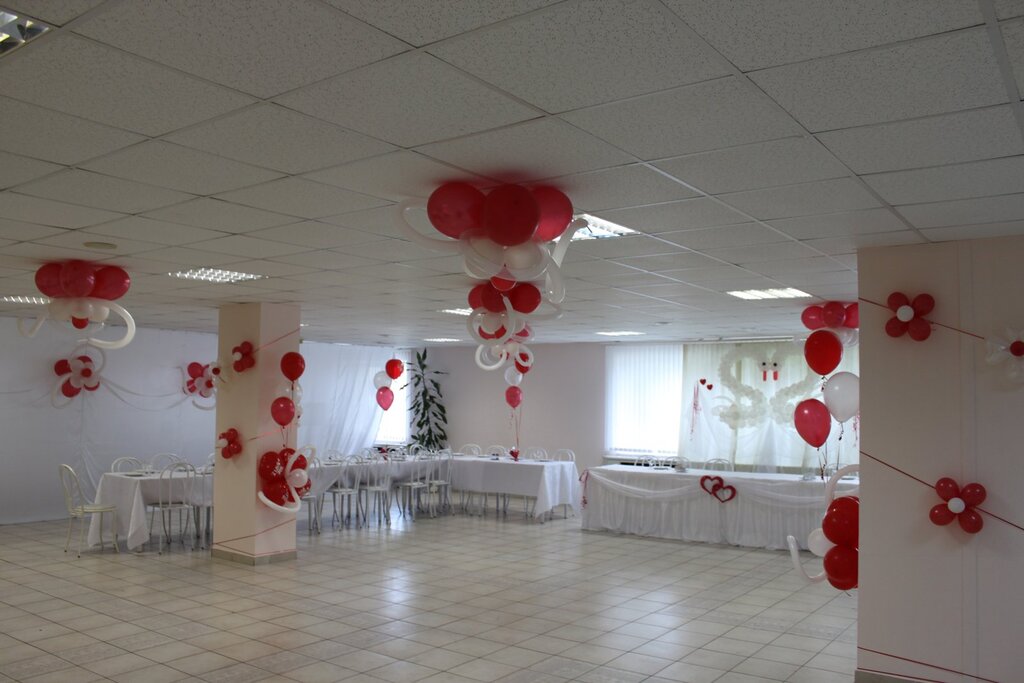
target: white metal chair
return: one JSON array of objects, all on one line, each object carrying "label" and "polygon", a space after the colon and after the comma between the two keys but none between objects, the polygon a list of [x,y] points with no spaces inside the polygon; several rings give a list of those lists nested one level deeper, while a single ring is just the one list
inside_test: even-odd
[{"label": "white metal chair", "polygon": [[487,447],[484,452],[488,454],[503,456],[508,456],[508,449],[503,446],[498,444],[494,444]]},{"label": "white metal chair", "polygon": [[80,533],[77,557],[81,558],[81,550],[85,532],[85,518],[90,515],[96,514],[100,515],[100,532],[101,552],[104,548],[103,541],[103,514],[112,513],[112,529],[115,551],[119,553],[118,541],[117,510],[116,505],[100,505],[86,503],[81,491],[78,477],[73,468],[66,464],[61,464],[58,469],[67,511],[69,516],[68,529],[64,551],[67,552],[71,537],[73,520],[77,518],[80,522]]},{"label": "white metal chair", "polygon": [[408,513],[414,522],[416,510],[420,507],[422,495],[429,487],[428,483],[436,457],[426,452],[421,452],[412,457],[412,465],[409,479],[396,484],[395,488],[399,495],[400,514],[404,519]]},{"label": "white metal chair", "polygon": [[160,453],[153,456],[148,463],[149,470],[156,472],[161,472],[169,466],[179,462],[183,462],[182,458],[176,454],[167,452],[168,453]]},{"label": "white metal chair", "polygon": [[168,538],[168,549],[170,549],[173,532],[173,512],[178,511],[178,525],[181,543],[184,548],[184,540],[187,535],[193,535],[192,549],[195,550],[194,534],[189,533],[193,518],[196,514],[196,509],[193,503],[193,495],[196,478],[196,470],[190,463],[179,461],[166,466],[160,473],[158,484],[158,501],[153,510],[160,515],[158,554],[162,554],[164,538]]},{"label": "white metal chair", "polygon": [[[307,493],[301,496],[300,501],[307,505],[307,529],[309,534],[321,534],[321,517],[323,501],[322,497],[314,493],[312,486]],[[307,457],[307,473],[310,482],[315,482],[322,477],[322,468],[320,460],[315,456],[316,448],[309,446],[298,450]],[[306,453],[312,453],[311,457]]]},{"label": "white metal chair", "polygon": [[136,472],[146,468],[142,461],[134,457],[121,457],[116,459],[111,463],[110,472],[114,473],[123,472]]},{"label": "white metal chair", "polygon": [[734,471],[734,466],[730,460],[723,458],[714,458],[705,461],[702,468],[707,470],[726,471]]},{"label": "white metal chair", "polygon": [[358,490],[358,510],[361,510],[364,524],[368,524],[371,501],[377,517],[378,527],[384,519],[390,528],[391,522],[390,515],[392,470],[390,462],[382,456],[378,456],[371,459],[364,464],[365,482]]},{"label": "white metal chair", "polygon": [[[341,456],[335,452],[327,459],[341,462],[338,479],[326,490],[324,500],[329,492],[332,496],[332,527],[337,519],[338,524],[349,524],[354,516],[358,527],[359,525],[359,517],[357,506],[361,470],[361,458]],[[339,496],[342,502],[341,511],[339,515],[338,500]],[[348,505],[348,513],[345,512],[346,501]]]},{"label": "white metal chair", "polygon": [[539,447],[530,447],[525,449],[523,455],[523,459],[544,461],[549,459],[546,449]]},{"label": "white metal chair", "polygon": [[552,459],[556,461],[570,461],[575,462],[576,458],[574,451],[570,449],[558,449],[553,453]]},{"label": "white metal chair", "polygon": [[477,456],[482,454],[482,450],[480,445],[473,443],[463,445],[460,450],[459,448],[459,453],[466,455],[470,455]]},{"label": "white metal chair", "polygon": [[433,467],[427,478],[428,490],[428,504],[431,517],[436,517],[438,509],[451,511],[451,478],[453,453],[448,449],[444,449],[438,453],[433,462]]}]

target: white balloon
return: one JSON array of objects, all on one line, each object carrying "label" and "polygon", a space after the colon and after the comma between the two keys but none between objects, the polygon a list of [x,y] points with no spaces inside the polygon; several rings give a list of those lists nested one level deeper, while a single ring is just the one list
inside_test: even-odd
[{"label": "white balloon", "polygon": [[217,448],[222,449],[228,446],[228,440],[222,437],[217,439],[216,446]]},{"label": "white balloon", "polygon": [[308,475],[305,469],[298,468],[290,471],[287,476],[287,481],[289,485],[297,489],[303,487],[308,481]]},{"label": "white balloon", "polygon": [[87,299],[76,299],[72,305],[71,310],[71,315],[78,318],[89,319],[93,318],[93,304]]},{"label": "white balloon", "polygon": [[71,303],[69,299],[65,298],[54,298],[48,306],[48,309],[52,317],[58,320],[66,320],[69,315],[71,307]]},{"label": "white balloon", "polygon": [[298,382],[294,382],[290,388],[289,391],[290,396],[297,405],[301,402],[303,394],[302,386]]},{"label": "white balloon", "polygon": [[966,504],[961,498],[957,497],[953,497],[947,502],[947,506],[950,511],[955,514],[959,514],[963,512],[966,508]]},{"label": "white balloon", "polygon": [[375,387],[379,389],[385,387],[390,387],[391,383],[391,379],[385,371],[380,371],[374,375],[373,382]]},{"label": "white balloon", "polygon": [[823,388],[823,396],[824,402],[829,411],[837,421],[844,422],[855,416],[859,411],[859,376],[849,372],[839,372],[828,379]]},{"label": "white balloon", "polygon": [[535,268],[544,261],[544,254],[539,244],[529,241],[518,245],[509,247],[504,250],[504,263],[510,271],[531,269]]},{"label": "white balloon", "polygon": [[841,328],[839,329],[833,330],[845,348],[850,348],[857,345],[859,341],[859,330],[848,328]]},{"label": "white balloon", "polygon": [[506,369],[504,376],[506,383],[511,386],[519,386],[523,379],[523,375],[513,366],[511,366]]},{"label": "white balloon", "polygon": [[480,318],[480,327],[486,334],[495,334],[504,324],[504,317],[502,314],[494,313],[488,313]]},{"label": "white balloon", "polygon": [[824,557],[827,553],[835,544],[828,540],[821,528],[816,528],[808,535],[808,549],[815,555],[819,557]]},{"label": "white balloon", "polygon": [[908,322],[914,318],[915,312],[911,305],[904,305],[897,308],[896,315],[897,319],[903,322]]},{"label": "white balloon", "polygon": [[92,307],[92,314],[90,317],[93,321],[100,322],[106,321],[110,313],[109,307],[102,304],[94,304]]}]

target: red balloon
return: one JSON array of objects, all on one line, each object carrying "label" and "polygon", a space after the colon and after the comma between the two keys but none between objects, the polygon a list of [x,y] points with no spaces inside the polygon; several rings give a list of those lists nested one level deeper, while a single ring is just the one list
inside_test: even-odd
[{"label": "red balloon", "polygon": [[[295,459],[291,469],[305,469],[309,466],[305,455],[299,454]],[[282,452],[286,457],[286,459],[291,457],[295,453],[294,449],[286,448]]]},{"label": "red balloon", "polygon": [[843,325],[846,327],[855,329],[859,327],[859,304],[855,302],[847,306],[845,310],[845,319]]},{"label": "red balloon", "polygon": [[229,457],[237,455],[241,453],[243,449],[242,444],[236,441],[231,441],[225,449],[230,453]]},{"label": "red balloon", "polygon": [[947,502],[951,499],[960,495],[960,489],[957,483],[952,478],[944,477],[938,480],[934,487],[936,492],[942,500]]},{"label": "red balloon", "polygon": [[836,589],[845,591],[850,590],[857,588],[857,580],[847,581],[841,581],[833,579],[830,576],[827,581]]},{"label": "red balloon", "polygon": [[289,500],[290,494],[290,490],[288,484],[282,479],[276,479],[274,480],[264,480],[261,486],[261,490],[264,496],[272,502],[278,505],[283,505]]},{"label": "red balloon", "polygon": [[902,306],[911,304],[909,298],[901,292],[892,292],[887,299],[887,305],[891,310],[896,311]]},{"label": "red balloon", "polygon": [[794,422],[799,435],[812,447],[818,448],[824,444],[828,437],[831,429],[831,416],[826,406],[820,401],[816,399],[807,399],[797,405],[794,415]]},{"label": "red balloon", "polygon": [[387,386],[378,388],[376,395],[376,400],[379,406],[385,411],[389,409],[393,403],[394,399],[393,391]]},{"label": "red balloon", "polygon": [[281,396],[275,399],[272,403],[270,410],[273,420],[282,427],[284,427],[291,423],[294,418],[295,412],[295,407],[294,403],[290,398]]},{"label": "red balloon", "polygon": [[60,278],[62,267],[60,263],[49,263],[40,267],[35,274],[35,283],[40,292],[46,296],[51,297],[56,297],[64,295],[64,291],[61,285]]},{"label": "red balloon", "polygon": [[857,520],[839,512],[827,512],[822,521],[822,530],[827,539],[839,546],[844,546],[850,548],[857,548],[859,541],[859,530]]},{"label": "red balloon", "polygon": [[525,325],[521,330],[515,333],[515,336],[520,338],[527,339],[531,336],[532,332],[529,326]]},{"label": "red balloon", "polygon": [[65,359],[61,359],[55,363],[54,368],[55,374],[59,376],[71,373],[71,369],[70,365],[69,360]]},{"label": "red balloon", "polygon": [[508,292],[516,286],[516,281],[495,276],[490,278],[491,285],[500,292]]},{"label": "red balloon", "polygon": [[829,506],[827,512],[836,512],[849,517],[859,524],[859,498],[848,496],[842,496],[835,499]]},{"label": "red balloon", "polygon": [[204,373],[204,366],[197,362],[190,362],[187,367],[187,372],[189,376],[194,379],[200,378]]},{"label": "red balloon", "polygon": [[243,372],[246,368],[245,364],[241,360],[237,360],[233,362],[232,366],[235,372]]},{"label": "red balloon", "polygon": [[823,308],[823,319],[826,325],[830,327],[840,327],[844,325],[846,314],[846,307],[840,302],[827,302]]},{"label": "red balloon", "polygon": [[915,317],[906,324],[909,336],[916,341],[924,341],[931,335],[931,325],[925,320],[919,317]]},{"label": "red balloon", "polygon": [[299,380],[305,369],[305,364],[304,357],[298,352],[291,351],[284,354],[281,359],[280,364],[281,370],[284,376],[289,380],[293,382]]},{"label": "red balloon", "polygon": [[842,359],[843,351],[842,343],[836,334],[828,330],[819,330],[812,333],[805,342],[804,351],[805,359],[812,370],[821,375],[826,375],[834,370]]},{"label": "red balloon", "polygon": [[258,465],[258,470],[260,477],[264,480],[270,480],[283,479],[286,467],[286,459],[283,453],[272,451],[268,451],[261,456]]},{"label": "red balloon", "polygon": [[858,576],[858,551],[853,548],[836,545],[827,552],[823,560],[823,568],[829,578],[845,584],[851,582],[856,585]]},{"label": "red balloon", "polygon": [[489,283],[481,283],[474,286],[470,291],[468,295],[468,304],[471,309],[476,309],[484,306],[483,299],[483,292],[490,287]]},{"label": "red balloon", "polygon": [[923,316],[928,314],[934,309],[935,301],[931,295],[927,294],[921,294],[916,296],[911,304],[917,316]]},{"label": "red balloon", "polygon": [[973,534],[978,533],[983,527],[984,523],[981,514],[972,508],[968,508],[958,515],[958,522],[960,526],[965,532]]},{"label": "red balloon", "polygon": [[72,297],[88,297],[93,290],[96,280],[94,264],[78,260],[73,260],[63,264],[60,274],[60,283],[65,295]]},{"label": "red balloon", "polygon": [[242,362],[244,369],[249,369],[255,366],[255,359],[252,355],[248,355],[243,357]]},{"label": "red balloon", "polygon": [[960,491],[960,497],[967,506],[977,506],[983,503],[987,496],[987,491],[981,484],[975,483],[969,483]]},{"label": "red balloon", "polygon": [[248,341],[244,341],[236,348],[244,355],[251,354],[254,350],[252,343]]},{"label": "red balloon", "polygon": [[956,514],[951,511],[946,503],[940,503],[935,505],[930,509],[929,516],[931,522],[936,525],[941,526],[948,525],[956,518]]},{"label": "red balloon", "polygon": [[511,386],[506,389],[505,396],[506,403],[511,407],[514,408],[518,407],[522,402],[523,394],[522,390],[517,386]]},{"label": "red balloon", "polygon": [[116,266],[105,266],[96,271],[95,278],[95,284],[91,293],[92,297],[110,300],[115,300],[123,296],[128,292],[131,282],[130,276],[123,268]]},{"label": "red balloon", "polygon": [[[296,493],[299,499],[300,498],[310,491],[312,483],[309,479],[303,486],[296,489]],[[296,497],[291,495],[291,491],[289,489],[289,500],[293,502],[296,500]]]},{"label": "red balloon", "polygon": [[226,440],[230,441],[237,441],[239,438],[239,432],[234,428],[229,428],[223,435]]},{"label": "red balloon", "polygon": [[82,318],[71,316],[71,322],[74,328],[79,329],[85,329],[89,324],[89,318]]},{"label": "red balloon", "polygon": [[517,370],[521,373],[525,375],[532,368],[532,364],[527,366],[524,362],[528,359],[526,355],[521,352],[515,360],[515,366]]},{"label": "red balloon", "polygon": [[573,214],[573,207],[571,201],[563,192],[551,187],[542,186],[533,188],[532,193],[539,207],[540,217],[534,239],[539,242],[554,240],[564,232],[572,220]]},{"label": "red balloon", "polygon": [[483,219],[485,228],[490,239],[496,243],[505,246],[514,246],[530,240],[537,230],[540,213],[538,204],[532,193],[524,187],[516,185],[505,185],[494,189],[486,197],[483,209]]},{"label": "red balloon", "polygon": [[532,284],[528,283],[520,283],[513,288],[508,294],[509,301],[514,310],[521,313],[527,314],[531,313],[537,309],[542,301],[542,297],[538,288]]},{"label": "red balloon", "polygon": [[491,312],[497,313],[501,313],[505,312],[504,296],[500,292],[489,283],[486,283],[482,292],[482,303],[484,308]]},{"label": "red balloon", "polygon": [[70,398],[76,396],[80,393],[81,389],[75,387],[70,383],[70,379],[66,379],[61,385],[61,391],[64,396]]},{"label": "red balloon", "polygon": [[388,376],[392,379],[398,379],[404,371],[404,365],[401,360],[395,359],[391,359],[386,362],[385,369]]},{"label": "red balloon", "polygon": [[465,182],[450,182],[442,185],[435,190],[428,199],[427,212],[430,222],[440,233],[458,240],[468,231],[481,228],[485,199],[483,193]]},{"label": "red balloon", "polygon": [[908,328],[908,324],[899,320],[894,316],[887,321],[885,325],[885,331],[888,336],[895,338],[905,334]]},{"label": "red balloon", "polygon": [[825,326],[823,315],[823,309],[821,306],[814,305],[806,307],[801,315],[801,320],[806,327],[811,330],[816,330]]}]

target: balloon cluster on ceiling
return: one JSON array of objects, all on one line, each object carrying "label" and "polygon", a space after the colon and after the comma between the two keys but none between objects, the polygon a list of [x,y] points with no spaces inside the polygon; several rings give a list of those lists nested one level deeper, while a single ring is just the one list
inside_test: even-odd
[{"label": "balloon cluster on ceiling", "polygon": [[404,371],[404,364],[399,360],[394,358],[387,361],[385,365],[385,370],[375,373],[373,380],[376,391],[376,400],[378,405],[385,411],[389,409],[393,403],[394,399],[394,393],[392,389],[393,381],[399,378]]},{"label": "balloon cluster on ceiling", "polygon": [[134,338],[135,324],[131,315],[115,301],[125,295],[130,287],[131,279],[125,270],[117,266],[104,266],[80,260],[73,260],[61,263],[46,263],[35,272],[35,283],[39,291],[51,299],[44,310],[30,327],[25,328],[22,318],[18,320],[18,329],[25,337],[33,337],[48,318],[71,323],[75,329],[84,330],[93,322],[102,327],[112,312],[124,320],[126,331],[121,339],[112,341],[90,337],[81,341],[99,348],[116,349],[124,347]]}]

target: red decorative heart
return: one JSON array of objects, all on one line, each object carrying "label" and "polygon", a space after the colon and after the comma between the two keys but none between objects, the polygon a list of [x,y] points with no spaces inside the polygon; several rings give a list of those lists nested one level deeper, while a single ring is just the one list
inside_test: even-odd
[{"label": "red decorative heart", "polygon": [[701,488],[710,495],[715,495],[715,490],[724,486],[724,482],[722,478],[718,476],[706,475],[701,477],[700,482]]},{"label": "red decorative heart", "polygon": [[709,383],[706,386],[708,390],[712,390],[714,385]]},{"label": "red decorative heart", "polygon": [[716,486],[713,490],[713,494],[722,504],[735,498],[737,492],[734,486],[728,485],[724,486]]},{"label": "red decorative heart", "polygon": [[707,378],[700,378],[699,381],[701,385],[705,385],[707,380],[705,379]]}]

